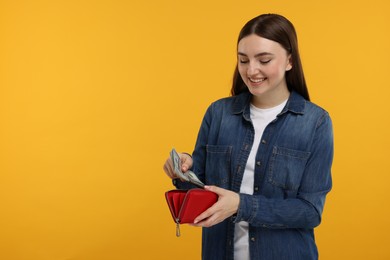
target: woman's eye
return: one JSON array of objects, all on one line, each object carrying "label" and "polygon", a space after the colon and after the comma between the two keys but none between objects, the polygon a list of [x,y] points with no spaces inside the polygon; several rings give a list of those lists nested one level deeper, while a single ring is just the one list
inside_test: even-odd
[{"label": "woman's eye", "polygon": [[270,62],[272,60],[270,59],[268,60],[260,60],[261,65],[262,64],[266,64]]},{"label": "woman's eye", "polygon": [[248,60],[240,60],[240,63],[243,64],[248,63]]}]

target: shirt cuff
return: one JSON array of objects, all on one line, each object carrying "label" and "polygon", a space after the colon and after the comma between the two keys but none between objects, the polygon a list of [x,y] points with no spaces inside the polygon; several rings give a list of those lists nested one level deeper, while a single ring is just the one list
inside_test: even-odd
[{"label": "shirt cuff", "polygon": [[236,223],[243,221],[250,222],[256,214],[258,206],[258,204],[256,201],[256,196],[245,194],[239,193],[240,198],[239,207],[237,212],[237,216],[233,217],[233,222]]}]

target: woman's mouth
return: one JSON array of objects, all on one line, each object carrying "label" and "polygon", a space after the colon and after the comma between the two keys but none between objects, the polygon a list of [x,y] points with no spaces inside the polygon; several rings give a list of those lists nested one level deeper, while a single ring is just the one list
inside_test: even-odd
[{"label": "woman's mouth", "polygon": [[260,83],[266,80],[268,78],[249,78],[251,77],[248,78],[250,82],[255,83]]}]

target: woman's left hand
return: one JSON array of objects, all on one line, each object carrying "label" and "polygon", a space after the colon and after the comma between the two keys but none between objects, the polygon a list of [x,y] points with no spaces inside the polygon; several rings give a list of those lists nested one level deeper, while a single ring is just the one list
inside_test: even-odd
[{"label": "woman's left hand", "polygon": [[195,218],[193,226],[210,227],[221,222],[236,213],[238,209],[240,199],[238,194],[232,191],[221,188],[214,186],[205,186],[205,189],[216,193],[219,197],[218,201],[215,204]]}]

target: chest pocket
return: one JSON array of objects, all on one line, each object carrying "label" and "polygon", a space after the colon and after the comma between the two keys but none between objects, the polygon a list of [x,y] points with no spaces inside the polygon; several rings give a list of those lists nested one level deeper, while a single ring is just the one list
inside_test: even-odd
[{"label": "chest pocket", "polygon": [[206,148],[207,157],[206,162],[206,184],[218,186],[224,188],[228,188],[230,172],[231,155],[232,151],[232,146],[211,145],[207,145]]},{"label": "chest pocket", "polygon": [[307,161],[310,155],[310,152],[308,152],[290,149],[275,146],[273,149],[269,165],[269,169],[267,178],[270,183],[286,190],[298,190]]}]

